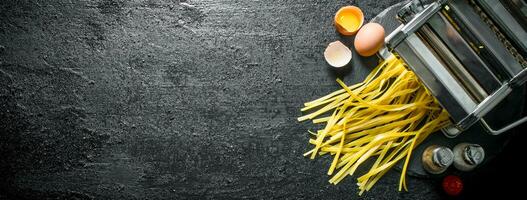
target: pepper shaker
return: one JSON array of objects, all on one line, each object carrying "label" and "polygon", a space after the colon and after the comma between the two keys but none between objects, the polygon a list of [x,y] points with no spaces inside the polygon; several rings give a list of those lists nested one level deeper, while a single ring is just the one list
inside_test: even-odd
[{"label": "pepper shaker", "polygon": [[454,155],[452,151],[448,148],[443,146],[433,145],[431,145],[424,150],[422,157],[422,162],[424,169],[428,172],[432,174],[440,174],[442,173],[453,163],[454,159]]},{"label": "pepper shaker", "polygon": [[485,155],[484,149],[479,145],[478,144],[460,143],[454,147],[454,167],[459,170],[462,171],[470,171],[477,167],[477,166],[483,162]]}]

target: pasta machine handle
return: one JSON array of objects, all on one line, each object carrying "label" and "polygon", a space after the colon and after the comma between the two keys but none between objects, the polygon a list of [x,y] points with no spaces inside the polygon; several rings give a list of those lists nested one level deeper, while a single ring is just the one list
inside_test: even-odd
[{"label": "pasta machine handle", "polygon": [[524,117],[503,127],[497,130],[495,130],[483,119],[480,120],[484,128],[492,135],[499,135],[527,121],[527,116],[524,116]]}]

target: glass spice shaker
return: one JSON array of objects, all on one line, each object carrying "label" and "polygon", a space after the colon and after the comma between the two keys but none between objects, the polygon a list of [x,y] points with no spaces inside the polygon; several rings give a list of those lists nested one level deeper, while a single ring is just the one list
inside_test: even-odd
[{"label": "glass spice shaker", "polygon": [[452,151],[448,148],[443,146],[433,145],[431,145],[425,149],[422,155],[422,162],[424,169],[428,172],[432,174],[440,174],[444,172],[453,162],[454,160],[454,155]]},{"label": "glass spice shaker", "polygon": [[477,167],[478,165],[482,163],[485,157],[485,153],[483,147],[477,144],[461,143],[454,147],[454,167],[459,170],[462,171],[470,171]]}]

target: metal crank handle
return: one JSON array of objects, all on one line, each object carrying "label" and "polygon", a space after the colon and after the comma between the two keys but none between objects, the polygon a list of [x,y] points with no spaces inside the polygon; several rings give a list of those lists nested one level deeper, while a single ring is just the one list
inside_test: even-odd
[{"label": "metal crank handle", "polygon": [[483,119],[479,120],[481,121],[481,123],[491,135],[500,135],[500,134],[509,130],[527,121],[527,116],[524,116],[524,117],[508,125],[501,128],[502,129],[495,130],[487,124],[487,122]]}]

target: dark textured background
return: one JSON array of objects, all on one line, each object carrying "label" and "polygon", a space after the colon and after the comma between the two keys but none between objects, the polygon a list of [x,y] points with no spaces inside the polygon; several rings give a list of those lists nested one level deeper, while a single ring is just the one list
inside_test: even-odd
[{"label": "dark textured background", "polygon": [[[311,161],[301,156],[307,149],[309,123],[296,123],[302,103],[339,88],[333,80],[337,74],[325,65],[322,53],[327,44],[339,38],[332,25],[333,14],[341,6],[352,4],[362,7],[367,21],[396,1],[264,0],[247,1],[243,0],[147,0],[143,1],[101,0],[2,0],[0,7],[0,199],[208,199],[217,198],[240,199],[351,199],[357,197],[355,179],[349,178],[337,186],[328,185],[326,173],[330,160],[326,158]],[[396,192],[400,172],[392,171],[363,197],[370,199],[435,199],[444,197],[436,180],[409,179],[409,192]],[[513,171],[521,168],[501,163],[512,162],[516,157],[510,156],[482,173],[501,182],[498,193],[510,188],[496,171],[504,168]],[[354,66],[345,80],[350,83],[359,81],[376,59],[354,59]],[[480,189],[469,184],[468,192]],[[496,189],[492,182],[483,185]],[[505,176],[517,175],[512,172],[504,172]],[[517,152],[518,148],[506,152]],[[472,181],[481,183],[480,178]]]}]

